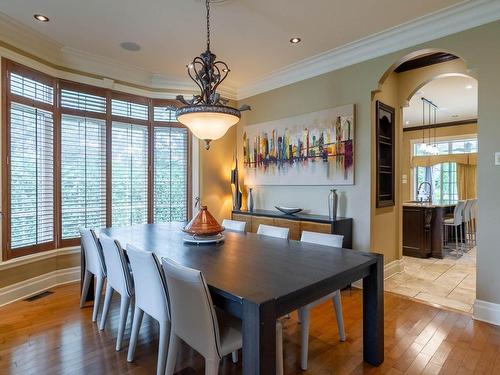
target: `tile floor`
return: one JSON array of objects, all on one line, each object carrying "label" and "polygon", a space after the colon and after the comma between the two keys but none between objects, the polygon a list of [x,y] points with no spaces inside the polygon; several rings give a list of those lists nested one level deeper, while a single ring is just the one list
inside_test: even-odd
[{"label": "tile floor", "polygon": [[410,297],[415,299],[465,312],[472,313],[472,307],[475,300],[476,282],[476,249],[475,247],[458,259],[453,255],[447,255],[445,259],[437,259],[433,258],[423,259],[403,256],[404,271],[393,275],[385,280],[385,290],[391,292]]}]

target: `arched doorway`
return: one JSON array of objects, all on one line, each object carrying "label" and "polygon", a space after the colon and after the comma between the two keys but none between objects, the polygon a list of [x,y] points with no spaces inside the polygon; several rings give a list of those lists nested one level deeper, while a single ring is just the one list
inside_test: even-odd
[{"label": "arched doorway", "polygon": [[[378,89],[372,93],[373,119],[376,128],[375,108],[378,101],[393,107],[395,112],[394,175],[395,206],[378,208],[373,203],[372,224],[372,248],[393,248],[396,258],[390,269],[397,274],[386,279],[386,290],[401,294],[429,303],[437,304],[471,313],[475,297],[475,250],[472,231],[467,231],[467,243],[459,239],[459,250],[449,248],[454,238],[446,238],[448,246],[442,246],[444,239],[443,220],[452,215],[456,201],[475,198],[475,161],[477,150],[477,83],[473,71],[469,70],[465,61],[449,51],[421,50],[407,55],[392,65],[381,77]],[[422,197],[418,194],[418,185],[427,181],[434,189],[427,194],[434,199],[433,205],[416,203]],[[372,187],[376,184],[377,156],[374,145]],[[470,195],[462,193],[465,189],[463,185],[471,180]],[[432,120],[426,121],[428,114],[433,110]],[[428,146],[430,152],[422,154],[422,150]],[[449,155],[443,151],[446,146],[449,150]],[[372,138],[375,146],[376,138],[375,133]],[[463,149],[459,156],[460,144]],[[427,114],[423,114],[427,105]]]}]

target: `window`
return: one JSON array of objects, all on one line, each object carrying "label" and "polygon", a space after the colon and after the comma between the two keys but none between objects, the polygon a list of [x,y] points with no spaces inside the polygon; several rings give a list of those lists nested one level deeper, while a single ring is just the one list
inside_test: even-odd
[{"label": "window", "polygon": [[175,120],[176,102],[170,100],[152,99],[120,93],[109,90],[54,78],[7,60],[3,60],[3,70],[5,99],[3,105],[6,122],[2,128],[3,191],[5,195],[3,230],[3,260],[33,253],[79,244],[79,226],[97,228],[109,225],[126,225],[141,223],[185,220],[189,219],[190,189],[190,133]]},{"label": "window", "polygon": [[53,242],[54,221],[53,214],[54,207],[53,160],[53,116],[50,112],[12,102],[10,112],[10,157],[9,161],[10,169],[10,248],[14,250]]},{"label": "window", "polygon": [[117,122],[113,122],[112,129],[112,224],[116,226],[146,223],[148,218],[148,140],[148,132],[146,126],[123,123]]},{"label": "window", "polygon": [[106,226],[106,125],[104,120],[63,114],[61,122],[61,203],[62,239],[79,238],[79,227],[84,226],[93,228]]},{"label": "window", "polygon": [[424,143],[415,143],[413,147],[413,156],[424,156],[432,154],[437,155],[460,154],[469,153],[473,153],[477,152],[478,148],[478,144],[477,137],[464,139],[454,140],[442,140],[435,142],[431,144],[436,146],[437,152],[432,153],[428,151],[428,144]]},{"label": "window", "polygon": [[[435,202],[453,202],[458,200],[457,175],[457,163],[442,163],[429,167],[415,167],[415,179],[416,183],[415,190],[415,199],[419,200],[420,196],[423,195],[427,196],[429,193],[428,187],[420,186],[424,181],[431,182],[432,186],[432,200]],[[419,186],[422,189],[419,191]]]},{"label": "window", "polygon": [[188,215],[187,210],[187,195],[188,183],[187,179],[188,167],[188,161],[187,157],[188,149],[188,133],[186,128],[174,127],[163,127],[155,126],[154,133],[154,222],[166,222],[187,220]]}]

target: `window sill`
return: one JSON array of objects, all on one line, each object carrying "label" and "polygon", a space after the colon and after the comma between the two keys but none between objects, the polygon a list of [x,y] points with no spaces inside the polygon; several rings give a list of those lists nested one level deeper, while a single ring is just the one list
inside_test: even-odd
[{"label": "window sill", "polygon": [[73,247],[68,247],[59,249],[51,250],[29,255],[24,256],[12,259],[5,261],[0,261],[0,271],[20,266],[26,264],[32,263],[40,260],[53,258],[54,257],[70,254],[80,254],[80,246],[75,246]]}]

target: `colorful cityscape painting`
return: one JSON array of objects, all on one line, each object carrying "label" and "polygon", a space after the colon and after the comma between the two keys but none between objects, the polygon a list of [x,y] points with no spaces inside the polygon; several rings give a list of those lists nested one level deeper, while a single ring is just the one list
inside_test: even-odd
[{"label": "colorful cityscape painting", "polygon": [[260,185],[354,185],[354,105],[344,106],[269,122],[248,126],[243,129],[243,160],[245,172],[245,186]]}]

